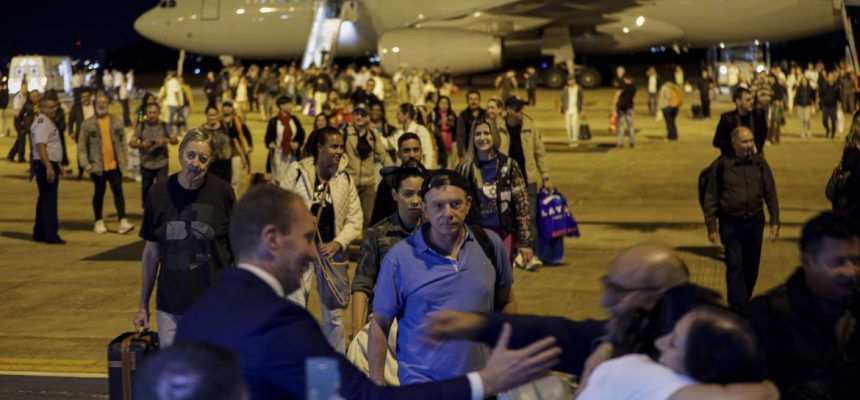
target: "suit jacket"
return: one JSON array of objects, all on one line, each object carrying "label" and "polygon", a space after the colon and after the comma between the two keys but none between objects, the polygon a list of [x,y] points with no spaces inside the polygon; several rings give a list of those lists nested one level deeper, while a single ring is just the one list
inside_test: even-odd
[{"label": "suit jacket", "polygon": [[252,399],[292,399],[301,400],[306,398],[305,361],[307,357],[329,357],[337,360],[341,379],[340,395],[348,399],[424,399],[469,400],[471,395],[469,383],[466,377],[425,384],[402,387],[378,387],[346,359],[329,345],[315,320],[306,310],[283,298],[278,297],[268,285],[249,271],[238,268],[228,268],[222,274],[216,285],[185,314],[180,324],[176,338],[177,342],[204,342],[229,349],[238,357]]},{"label": "suit jacket", "polygon": [[495,313],[483,314],[487,319],[487,323],[477,339],[491,346],[495,345],[504,323],[511,324],[512,332],[509,348],[521,348],[547,336],[552,336],[556,338],[557,344],[563,351],[559,364],[553,369],[563,372],[577,375],[581,375],[585,361],[603,337],[606,320],[597,320],[575,321],[559,317],[551,317]]}]

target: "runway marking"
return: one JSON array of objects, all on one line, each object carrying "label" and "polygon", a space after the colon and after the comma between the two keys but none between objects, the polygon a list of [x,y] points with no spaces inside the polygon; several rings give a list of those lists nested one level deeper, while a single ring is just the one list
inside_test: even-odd
[{"label": "runway marking", "polygon": [[65,360],[43,359],[13,358],[0,358],[0,375],[20,375],[43,376],[95,378],[101,378],[106,377],[107,366],[105,362],[94,360]]},{"label": "runway marking", "polygon": [[12,371],[0,370],[0,375],[7,376],[23,376],[46,377],[71,378],[105,379],[109,376],[107,374],[99,373],[66,373],[44,372],[16,371]]}]

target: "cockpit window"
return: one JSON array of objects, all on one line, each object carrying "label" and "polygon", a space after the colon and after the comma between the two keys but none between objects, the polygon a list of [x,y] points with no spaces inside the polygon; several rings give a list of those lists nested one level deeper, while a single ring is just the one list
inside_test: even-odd
[{"label": "cockpit window", "polygon": [[164,8],[175,8],[176,6],[176,0],[162,0],[159,5],[159,7]]}]

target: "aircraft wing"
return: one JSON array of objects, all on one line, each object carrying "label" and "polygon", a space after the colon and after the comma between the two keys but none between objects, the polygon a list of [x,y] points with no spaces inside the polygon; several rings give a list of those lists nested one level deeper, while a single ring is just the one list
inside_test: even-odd
[{"label": "aircraft wing", "polygon": [[651,18],[640,20],[637,8],[646,7],[655,1],[627,0],[521,0],[502,3],[496,3],[482,9],[472,9],[442,16],[414,21],[408,25],[419,28],[451,28],[492,34],[510,40],[526,40],[539,38],[545,28],[557,28],[565,27],[570,31],[571,39],[578,51],[597,52],[628,51],[650,46],[675,42],[684,39],[684,31],[673,24]]}]

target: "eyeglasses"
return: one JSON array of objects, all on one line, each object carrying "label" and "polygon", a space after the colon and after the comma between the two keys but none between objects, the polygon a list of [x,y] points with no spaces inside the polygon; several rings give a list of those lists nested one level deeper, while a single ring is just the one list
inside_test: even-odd
[{"label": "eyeglasses", "polygon": [[604,275],[601,279],[602,284],[606,290],[619,293],[628,293],[638,291],[651,291],[662,290],[662,287],[648,286],[634,287],[630,287],[618,284],[612,281],[608,275]]}]

